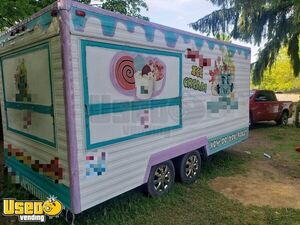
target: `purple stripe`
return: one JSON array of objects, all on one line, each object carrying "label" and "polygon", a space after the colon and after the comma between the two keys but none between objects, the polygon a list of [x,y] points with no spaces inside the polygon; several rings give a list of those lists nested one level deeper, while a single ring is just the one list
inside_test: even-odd
[{"label": "purple stripe", "polygon": [[198,149],[202,147],[206,147],[208,143],[208,141],[206,137],[202,137],[179,145],[174,146],[163,151],[154,154],[150,157],[145,174],[143,183],[147,183],[151,168],[153,166],[165,161],[176,157],[192,151]]},{"label": "purple stripe", "polygon": [[66,117],[67,144],[68,142],[68,155],[69,167],[71,199],[71,211],[76,214],[81,212],[80,190],[79,185],[79,177],[78,158],[77,151],[78,153],[76,133],[75,118],[75,108],[73,88],[73,76],[72,65],[71,48],[70,25],[70,15],[68,11],[71,5],[71,0],[59,0],[58,5],[60,12],[60,28],[61,40],[62,62],[63,69],[64,87],[64,92]]},{"label": "purple stripe", "polygon": [[208,37],[193,33],[169,27],[155,23],[132,17],[109,11],[99,8],[90,6],[76,1],[72,1],[72,6],[79,8],[96,13],[98,13],[104,15],[110,16],[121,19],[121,20],[130,21],[134,22],[141,25],[148,25],[155,28],[159,30],[168,31],[174,32],[178,34],[188,35],[197,38],[203,39],[209,41],[213,41],[213,42],[222,44],[226,46],[232,46],[248,50],[249,50],[250,52],[251,48],[231,43],[216,39]]}]

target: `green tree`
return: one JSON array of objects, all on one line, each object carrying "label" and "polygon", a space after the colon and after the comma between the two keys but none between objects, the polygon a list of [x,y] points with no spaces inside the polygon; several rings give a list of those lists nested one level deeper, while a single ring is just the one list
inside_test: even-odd
[{"label": "green tree", "polygon": [[[0,31],[2,31],[9,27],[13,26],[13,25],[29,16],[56,1],[54,0],[1,0],[0,7]],[[119,12],[123,14],[136,17],[141,18],[148,20],[148,17],[144,17],[140,14],[142,8],[148,10],[148,7],[144,0],[107,0],[102,4],[102,8],[112,11]],[[88,4],[92,1],[90,0],[77,0],[80,2]]]},{"label": "green tree", "polygon": [[119,12],[123,14],[136,17],[141,19],[148,20],[149,20],[149,18],[141,15],[141,9],[143,8],[147,10],[148,10],[148,7],[145,1],[143,0],[107,0],[102,4],[102,8],[112,11]]},{"label": "green tree", "polygon": [[216,35],[221,32],[230,34],[234,39],[238,39],[258,45],[265,39],[266,43],[259,52],[257,60],[253,67],[253,82],[258,85],[262,80],[266,68],[273,65],[277,57],[282,46],[287,46],[287,52],[292,64],[293,70],[293,74],[297,77],[300,73],[299,41],[300,39],[300,0],[212,0],[208,0],[221,8],[191,24],[192,28],[201,32]]},{"label": "green tree", "polygon": [[293,74],[293,70],[288,56],[288,52],[287,48],[282,48],[279,52],[278,56],[277,56],[276,60],[270,69],[266,69],[264,72],[264,76],[260,84],[255,86],[254,84],[254,88],[271,90],[278,91],[288,91],[298,89],[300,88],[300,77],[294,77]]},{"label": "green tree", "polygon": [[228,42],[233,42],[231,40],[231,36],[224,33],[218,33],[215,35],[216,39]]}]

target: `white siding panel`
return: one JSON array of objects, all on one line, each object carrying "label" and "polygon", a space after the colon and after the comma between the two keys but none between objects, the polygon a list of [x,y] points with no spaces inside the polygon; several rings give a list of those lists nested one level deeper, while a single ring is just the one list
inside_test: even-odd
[{"label": "white siding panel", "polygon": [[[62,67],[61,56],[61,52],[60,37],[56,36],[52,37],[53,34],[49,35],[50,39],[46,40],[46,39],[41,43],[49,42],[51,63],[52,88],[54,109],[55,126],[56,134],[56,147],[52,147],[30,139],[15,133],[6,129],[6,117],[4,116],[2,118],[5,145],[10,144],[15,148],[19,148],[24,150],[25,154],[31,156],[33,160],[38,160],[42,163],[49,163],[54,157],[58,157],[63,168],[63,180],[61,180],[61,183],[69,187],[69,174],[68,159],[66,138],[65,117],[65,109],[63,87]],[[20,45],[17,46],[19,47],[27,46],[25,47],[35,46],[39,44],[39,42],[33,42],[38,40],[38,38],[34,39],[28,39],[28,43],[24,42]],[[2,115],[6,115],[5,114],[3,97],[1,97],[1,105]],[[2,81],[1,84],[0,91],[1,91],[0,95],[3,96]],[[5,49],[8,51],[10,49]]]},{"label": "white siding panel", "polygon": [[[183,78],[191,74],[191,66],[196,64],[184,57],[187,48],[196,49],[196,45],[193,39],[189,44],[185,44],[180,36],[175,48],[171,48],[166,45],[164,34],[156,29],[153,43],[148,42],[145,37],[144,30],[140,27],[135,27],[135,31],[133,34],[129,33],[123,24],[118,23],[114,37],[106,37],[102,35],[102,29],[98,19],[93,18],[89,18],[84,32],[78,32],[74,30],[71,38],[72,50],[73,74],[74,78],[73,82],[75,99],[75,120],[77,132],[78,148],[78,157],[80,180],[80,184],[81,206],[83,210],[107,200],[142,184],[144,177],[148,161],[151,155],[173,146],[201,137],[206,137],[210,138],[243,128],[248,126],[249,75],[250,65],[250,60],[245,58],[243,54],[235,53],[233,60],[236,66],[235,77],[235,97],[238,101],[239,106],[238,110],[222,110],[218,113],[209,113],[207,109],[207,101],[215,101],[220,97],[216,96],[210,96],[211,88],[209,83],[208,68],[203,69],[205,74],[203,82],[208,83],[207,93],[187,89],[182,87],[183,128],[134,139],[90,150],[86,150],[86,141],[85,118],[83,96],[83,84],[80,45],[80,40],[89,40],[150,49],[165,50],[172,52],[182,53],[183,64],[182,67]],[[98,155],[103,152],[106,152],[106,171],[100,176],[96,176],[90,177],[86,176],[86,155]],[[206,41],[199,52],[206,58],[211,58],[212,65],[218,56],[222,55],[222,50],[216,44],[214,50],[210,50]]]}]

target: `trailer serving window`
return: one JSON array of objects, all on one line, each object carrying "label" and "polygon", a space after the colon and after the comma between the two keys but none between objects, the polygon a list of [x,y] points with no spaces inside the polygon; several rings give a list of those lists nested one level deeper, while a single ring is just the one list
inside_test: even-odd
[{"label": "trailer serving window", "polygon": [[55,129],[52,94],[51,71],[51,67],[49,47],[48,42],[40,45],[20,50],[1,56],[0,60],[1,64],[2,82],[3,88],[7,130],[16,133],[25,137],[54,147],[55,145]]},{"label": "trailer serving window", "polygon": [[182,53],[149,49],[120,45],[98,42],[82,40],[81,45],[85,111],[86,135],[86,144],[88,149],[114,144],[119,142],[174,129],[182,127],[181,99]]}]

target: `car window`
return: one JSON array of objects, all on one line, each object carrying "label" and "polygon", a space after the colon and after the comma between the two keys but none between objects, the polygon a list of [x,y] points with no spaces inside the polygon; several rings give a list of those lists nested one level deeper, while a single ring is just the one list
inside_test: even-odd
[{"label": "car window", "polygon": [[271,91],[266,91],[266,94],[265,92],[267,99],[267,101],[275,101],[276,99],[274,93]]},{"label": "car window", "polygon": [[271,102],[272,101],[277,101],[277,98],[274,92],[271,92],[272,98]]},{"label": "car window", "polygon": [[256,94],[255,101],[264,102],[262,101],[267,101],[267,99],[266,92],[262,91],[260,91]]},{"label": "car window", "polygon": [[257,95],[256,96],[255,100],[258,101],[276,101],[276,98],[275,94],[271,91],[259,91]]}]

